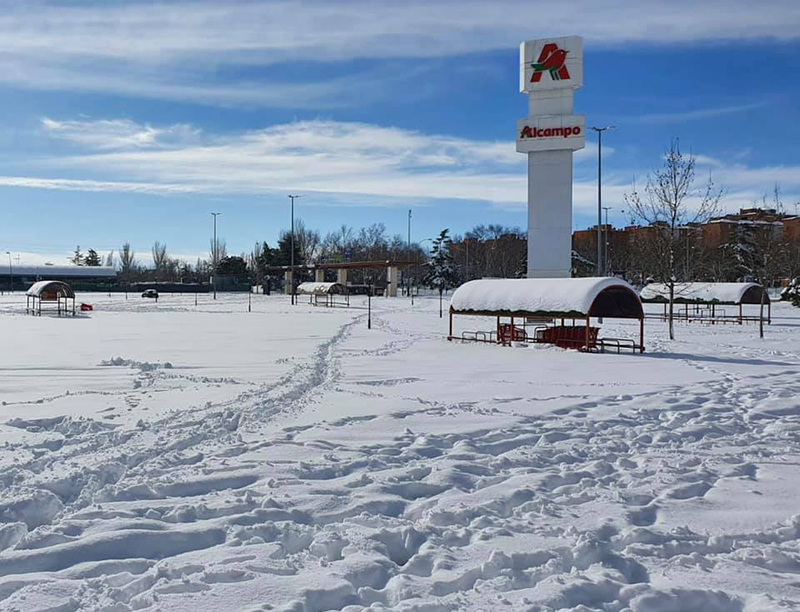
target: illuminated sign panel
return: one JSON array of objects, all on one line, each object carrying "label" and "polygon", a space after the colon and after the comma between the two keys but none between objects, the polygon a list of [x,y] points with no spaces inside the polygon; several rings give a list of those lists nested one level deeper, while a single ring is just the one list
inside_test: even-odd
[{"label": "illuminated sign panel", "polygon": [[516,147],[517,152],[524,153],[548,150],[577,150],[585,147],[585,117],[569,115],[551,115],[534,117],[517,122]]},{"label": "illuminated sign panel", "polygon": [[520,47],[520,92],[525,93],[561,89],[576,89],[581,87],[583,83],[583,47],[582,38],[575,36],[567,37],[536,40],[523,42]]}]

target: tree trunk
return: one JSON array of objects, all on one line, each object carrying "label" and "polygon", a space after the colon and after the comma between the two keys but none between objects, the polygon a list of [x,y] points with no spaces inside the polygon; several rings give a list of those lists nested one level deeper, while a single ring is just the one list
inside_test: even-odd
[{"label": "tree trunk", "polygon": [[764,318],[764,311],[766,291],[766,287],[762,284],[762,292],[760,306],[759,330],[760,336],[763,340],[764,334],[764,328],[763,324]]},{"label": "tree trunk", "polygon": [[669,336],[670,340],[674,340],[674,319],[673,315],[674,309],[674,283],[669,283],[669,313],[668,317],[669,325]]}]

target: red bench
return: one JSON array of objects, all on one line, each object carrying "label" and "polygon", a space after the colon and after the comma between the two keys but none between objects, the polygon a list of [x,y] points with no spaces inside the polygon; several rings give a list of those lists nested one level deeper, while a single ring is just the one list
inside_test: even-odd
[{"label": "red bench", "polygon": [[587,330],[586,326],[554,326],[541,330],[539,337],[539,342],[553,344],[562,348],[573,349],[593,349],[597,347],[597,340],[599,328],[595,327],[589,327],[588,342],[587,347]]}]

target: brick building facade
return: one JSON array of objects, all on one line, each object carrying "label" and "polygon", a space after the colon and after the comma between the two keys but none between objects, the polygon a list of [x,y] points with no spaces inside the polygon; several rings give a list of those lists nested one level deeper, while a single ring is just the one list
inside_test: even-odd
[{"label": "brick building facade", "polygon": [[[687,237],[687,244],[691,238],[699,238],[702,246],[709,249],[715,249],[735,239],[736,233],[743,224],[755,228],[756,234],[776,240],[780,239],[800,247],[800,216],[792,215],[772,209],[748,208],[740,211],[715,218],[706,223],[695,226],[682,227],[678,231]],[[608,266],[610,274],[624,272],[627,268],[628,260],[631,253],[631,245],[638,240],[645,239],[658,229],[654,226],[630,226],[619,228],[603,224],[601,228],[603,242],[608,246]],[[572,239],[573,251],[577,267],[585,272],[590,272],[596,259],[597,245],[597,225],[587,229],[574,231]]]}]

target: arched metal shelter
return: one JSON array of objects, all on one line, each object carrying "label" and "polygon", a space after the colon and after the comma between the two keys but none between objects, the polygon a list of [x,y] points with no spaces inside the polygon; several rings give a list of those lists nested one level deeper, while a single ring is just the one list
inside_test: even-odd
[{"label": "arched metal shelter", "polygon": [[[324,306],[349,306],[349,294],[348,289],[344,284],[332,282],[304,282],[299,285],[297,289],[297,293],[309,295],[309,304],[320,305],[320,299],[324,298]],[[337,301],[336,296],[342,296],[343,300]]]},{"label": "arched metal shelter", "polygon": [[[771,302],[765,288],[758,284],[750,282],[734,283],[687,282],[676,284],[674,290],[674,303],[684,306],[674,315],[676,320],[691,322],[696,321],[710,323],[729,323],[758,322],[761,318],[761,312],[757,316],[744,314],[743,307],[747,305],[762,305],[762,300],[767,309],[766,323],[771,323]],[[662,319],[668,318],[667,307],[669,300],[669,285],[653,283],[643,287],[640,296],[643,302],[664,304],[664,313],[655,316]],[[734,306],[732,315],[724,306]]]},{"label": "arched metal shelter", "polygon": [[[644,313],[640,297],[627,282],[614,278],[544,278],[540,279],[491,279],[471,281],[458,288],[451,297],[449,340],[456,339],[495,342],[506,345],[514,341],[542,342],[585,351],[619,350],[625,348],[644,352]],[[615,338],[597,338],[599,328],[591,325],[591,318],[610,318],[637,319],[640,323],[640,336],[638,344],[634,340]],[[458,339],[453,334],[453,315],[487,316],[496,317],[497,328],[495,332],[463,332]]]},{"label": "arched metal shelter", "polygon": [[74,316],[76,312],[75,305],[75,295],[71,287],[63,281],[51,280],[35,282],[26,292],[26,313],[42,315],[42,304],[56,304],[58,315],[70,313],[69,301],[71,300],[71,314]]}]

